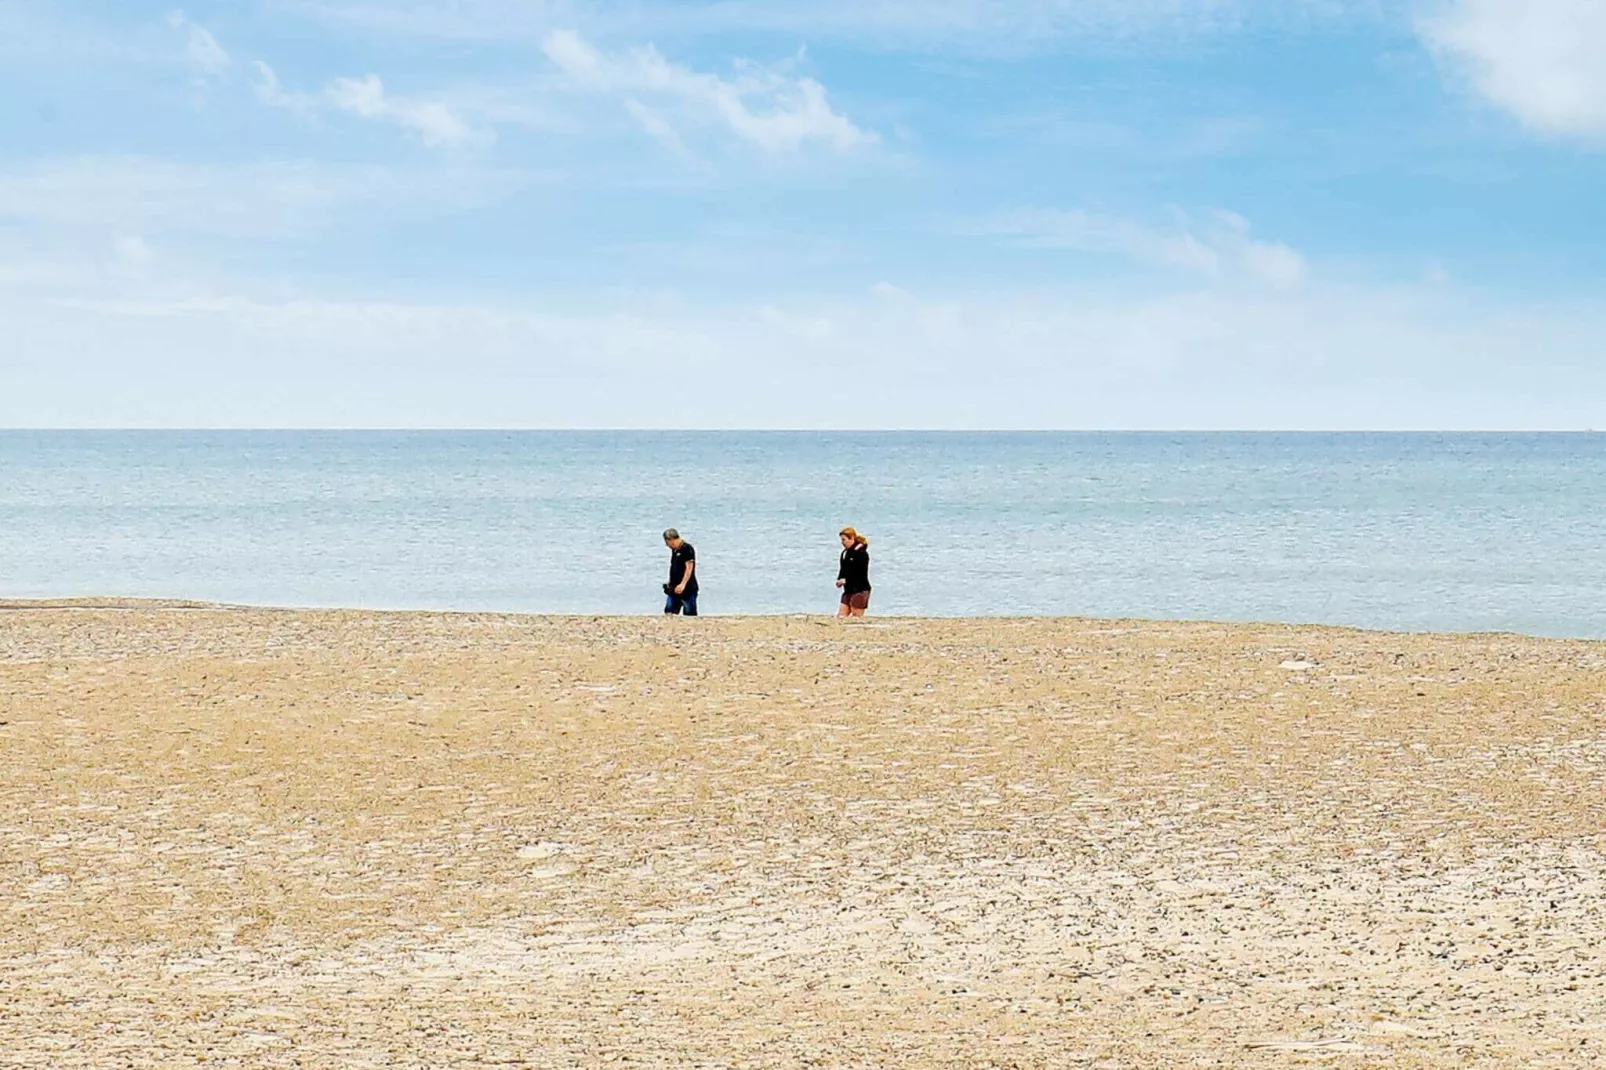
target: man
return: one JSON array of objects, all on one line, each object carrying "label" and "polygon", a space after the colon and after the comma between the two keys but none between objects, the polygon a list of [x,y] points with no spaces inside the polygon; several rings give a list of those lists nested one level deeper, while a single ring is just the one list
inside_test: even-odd
[{"label": "man", "polygon": [[696,556],[694,547],[682,539],[676,529],[670,528],[663,533],[664,541],[671,551],[669,582],[663,586],[667,598],[664,611],[666,615],[684,614],[689,617],[697,616],[698,581],[696,574]]}]

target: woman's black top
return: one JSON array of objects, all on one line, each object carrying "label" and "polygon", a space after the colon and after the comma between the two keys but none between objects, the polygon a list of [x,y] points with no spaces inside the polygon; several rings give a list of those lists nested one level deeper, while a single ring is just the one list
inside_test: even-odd
[{"label": "woman's black top", "polygon": [[870,592],[872,588],[869,579],[869,555],[867,546],[860,544],[847,549],[842,552],[838,579],[844,580],[844,592],[849,595]]}]

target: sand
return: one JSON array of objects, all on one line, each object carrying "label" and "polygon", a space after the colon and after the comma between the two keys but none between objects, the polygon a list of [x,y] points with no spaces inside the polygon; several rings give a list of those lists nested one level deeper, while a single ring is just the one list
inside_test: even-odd
[{"label": "sand", "polygon": [[0,1067],[29,1067],[946,1066],[967,1067],[1606,1066],[1606,645],[1506,637],[1405,636],[1331,629],[1085,621],[673,620],[226,610],[182,605],[81,608],[15,605],[0,616]]}]

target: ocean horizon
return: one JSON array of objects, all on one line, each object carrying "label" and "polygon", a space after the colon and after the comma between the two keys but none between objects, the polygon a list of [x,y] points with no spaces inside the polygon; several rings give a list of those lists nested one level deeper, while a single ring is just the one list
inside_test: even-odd
[{"label": "ocean horizon", "polygon": [[834,612],[837,529],[850,523],[871,537],[874,616],[1062,616],[1316,623],[1412,631],[1506,631],[1581,638],[1606,638],[1606,523],[1595,506],[1606,489],[1606,436],[1588,432],[354,431],[0,431],[0,598],[154,597],[279,606],[603,614],[659,612],[667,556],[658,533],[673,525],[697,546],[705,615]]}]

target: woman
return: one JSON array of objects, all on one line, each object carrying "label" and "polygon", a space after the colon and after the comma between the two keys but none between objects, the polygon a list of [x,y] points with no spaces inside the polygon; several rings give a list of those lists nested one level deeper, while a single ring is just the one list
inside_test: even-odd
[{"label": "woman", "polygon": [[840,538],[843,548],[836,587],[843,589],[838,617],[863,617],[869,605],[870,595],[868,540],[859,534],[850,526],[840,531]]}]

